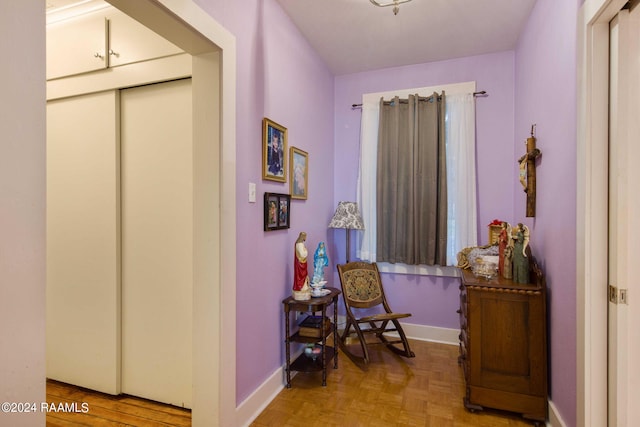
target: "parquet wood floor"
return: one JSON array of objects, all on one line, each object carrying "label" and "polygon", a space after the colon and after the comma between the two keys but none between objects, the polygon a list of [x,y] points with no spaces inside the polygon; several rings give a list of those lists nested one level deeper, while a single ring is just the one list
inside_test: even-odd
[{"label": "parquet wood floor", "polygon": [[487,410],[470,414],[463,406],[464,386],[463,374],[457,363],[458,350],[457,346],[422,341],[410,340],[411,347],[417,357],[408,359],[395,355],[381,346],[370,347],[371,362],[367,370],[363,370],[341,352],[339,356],[339,368],[335,371],[332,364],[328,370],[326,387],[321,387],[321,373],[298,373],[292,380],[292,389],[283,389],[250,426],[257,427],[283,426],[288,427],[388,427],[392,426],[459,427],[475,426],[484,427],[529,427],[534,424],[513,414]]},{"label": "parquet wood floor", "polygon": [[[413,340],[409,340],[416,357],[410,359],[402,358],[379,346],[371,347],[371,362],[367,370],[363,370],[340,351],[338,369],[328,368],[327,387],[321,387],[321,373],[298,373],[292,380],[292,388],[282,390],[250,426],[257,427],[384,427],[409,427],[414,426],[437,427],[527,427],[533,424],[513,414],[487,410],[483,412],[470,413],[463,406],[464,384],[461,370],[457,363],[458,350],[456,346]],[[47,385],[47,403],[72,402],[88,402],[90,413],[48,413],[46,426],[52,427],[101,426],[191,426],[191,411],[128,396],[112,396],[48,380]]]},{"label": "parquet wood floor", "polygon": [[[133,426],[137,427],[166,426],[186,427],[191,425],[191,410],[180,408],[126,395],[114,396],[50,380],[47,380],[47,403],[57,405],[61,403],[77,403],[78,411],[69,413],[59,412],[48,412],[46,416],[46,427],[107,426]],[[86,403],[88,411],[82,412],[81,403]]]}]

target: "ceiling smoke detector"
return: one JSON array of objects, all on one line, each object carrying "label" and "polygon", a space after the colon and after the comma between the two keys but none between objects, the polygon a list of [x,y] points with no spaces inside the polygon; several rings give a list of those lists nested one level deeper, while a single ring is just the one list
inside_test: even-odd
[{"label": "ceiling smoke detector", "polygon": [[381,2],[378,0],[370,0],[371,3],[379,7],[384,7],[393,6],[393,12],[396,16],[399,11],[399,6],[400,4],[408,2],[412,0],[395,0],[383,2]]}]

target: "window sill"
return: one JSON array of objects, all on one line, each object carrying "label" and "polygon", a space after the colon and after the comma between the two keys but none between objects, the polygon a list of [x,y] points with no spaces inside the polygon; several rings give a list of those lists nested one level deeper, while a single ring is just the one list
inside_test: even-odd
[{"label": "window sill", "polygon": [[439,266],[417,265],[394,264],[381,262],[377,264],[378,268],[381,273],[406,274],[409,275],[437,276],[444,277],[460,277],[460,273],[458,267],[448,266]]}]

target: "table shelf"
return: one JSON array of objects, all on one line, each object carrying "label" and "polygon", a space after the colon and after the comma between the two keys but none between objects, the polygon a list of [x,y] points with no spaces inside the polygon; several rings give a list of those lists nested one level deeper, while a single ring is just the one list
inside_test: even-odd
[{"label": "table shelf", "polygon": [[[304,372],[322,372],[322,386],[326,386],[327,365],[333,360],[334,369],[338,369],[338,353],[334,347],[326,345],[327,336],[333,334],[335,342],[337,335],[337,307],[338,297],[341,291],[334,288],[326,288],[331,292],[327,295],[322,297],[315,297],[308,300],[300,301],[290,297],[283,300],[285,328],[286,374],[286,387],[291,388],[291,371]],[[314,337],[300,336],[299,331],[291,332],[291,312],[322,313],[322,319],[327,317],[327,308],[333,304],[333,319],[330,327],[323,332],[320,337]],[[320,343],[322,350],[319,357],[315,361],[303,353],[291,363],[291,342],[305,344]]]},{"label": "table shelf", "polygon": [[324,366],[322,363],[322,359],[323,358],[319,357],[314,360],[303,353],[296,360],[291,363],[290,368],[291,370],[301,372],[314,372],[323,371],[325,365],[329,363],[335,356],[336,352],[334,348],[330,346],[327,346],[322,349],[326,352],[326,361]]}]

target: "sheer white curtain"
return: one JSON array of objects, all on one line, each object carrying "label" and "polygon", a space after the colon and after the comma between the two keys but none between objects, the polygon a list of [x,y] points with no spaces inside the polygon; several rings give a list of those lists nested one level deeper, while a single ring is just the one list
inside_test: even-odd
[{"label": "sheer white curtain", "polygon": [[372,262],[376,260],[376,186],[377,150],[379,111],[379,100],[368,100],[363,100],[360,139],[360,159],[357,186],[357,202],[361,212],[365,229],[357,234],[357,249],[356,254],[358,258]]},{"label": "sheer white curtain", "polygon": [[[475,162],[475,101],[472,93],[458,94],[446,94],[446,139],[447,151],[448,225],[447,265],[457,265],[456,255],[463,248],[477,245],[476,171]],[[363,98],[360,140],[360,159],[357,189],[357,201],[361,211],[365,228],[357,237],[357,257],[363,260],[376,261],[376,180],[379,104],[379,99]]]},{"label": "sheer white curtain", "polygon": [[476,171],[475,148],[475,102],[473,94],[453,94],[446,97],[445,139],[446,141],[448,200],[448,224],[447,265],[457,265],[457,253],[463,248],[477,245]]}]

